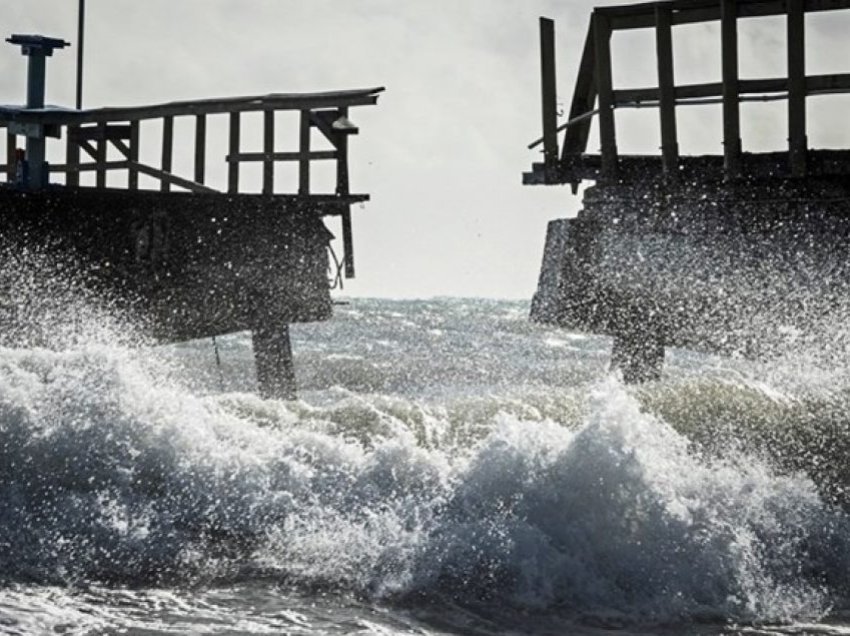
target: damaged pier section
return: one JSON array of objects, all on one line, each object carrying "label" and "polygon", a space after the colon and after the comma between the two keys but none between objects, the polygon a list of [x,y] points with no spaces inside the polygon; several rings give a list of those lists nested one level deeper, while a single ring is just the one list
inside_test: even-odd
[{"label": "damaged pier section", "polygon": [[[806,100],[815,96],[850,92],[850,74],[807,75],[805,69],[805,14],[850,9],[850,0],[675,0],[595,9],[591,19],[567,121],[558,125],[553,21],[541,18],[542,104],[543,137],[529,147],[542,147],[544,159],[523,176],[525,185],[571,185],[574,194],[584,180],[594,184],[584,190],[583,207],[576,218],[553,220],[549,225],[538,286],[530,316],[536,321],[613,336],[612,366],[620,369],[626,381],[637,382],[660,377],[666,345],[755,356],[766,355],[789,334],[806,334],[847,296],[850,268],[850,151],[809,149],[806,126]],[[788,76],[764,79],[741,79],[738,72],[738,22],[765,16],[786,16]],[[722,73],[719,83],[681,85],[674,82],[673,27],[700,22],[720,22]],[[654,29],[658,84],[652,88],[620,88],[613,86],[611,40],[617,30]],[[783,152],[752,153],[741,150],[740,105],[743,101],[787,101],[788,146]],[[722,106],[722,155],[684,156],[679,153],[676,109],[714,103]],[[618,152],[615,119],[617,108],[657,107],[661,137],[658,155],[622,155]],[[586,152],[592,119],[599,122],[600,153]]]},{"label": "damaged pier section", "polygon": [[[163,343],[203,338],[245,330],[252,331],[259,389],[265,397],[295,398],[295,379],[289,335],[289,324],[327,319],[333,314],[328,273],[331,234],[323,220],[338,217],[344,246],[343,269],[347,278],[354,276],[351,206],[368,200],[370,196],[349,191],[348,140],[359,131],[349,118],[349,108],[376,104],[381,88],[305,94],[282,94],[175,102],[148,106],[80,110],[44,106],[44,59],[66,43],[41,36],[14,36],[7,41],[20,46],[31,59],[27,106],[0,106],[0,126],[6,129],[7,162],[0,169],[7,181],[0,187],[0,232],[16,245],[49,250],[77,262],[87,283],[114,306],[129,311],[155,340]],[[214,149],[208,126],[210,121],[226,125],[226,188],[214,189],[207,181],[207,159]],[[315,192],[310,171],[317,161],[334,163],[335,184],[330,192]],[[286,111],[296,123],[297,150],[280,151],[276,129]],[[243,122],[252,117],[261,119],[262,151],[246,152]],[[281,163],[297,165],[297,190],[283,193],[274,168]],[[248,163],[261,165],[262,183],[258,192],[245,191],[239,168]],[[51,164],[46,161],[46,143],[64,143],[64,162]],[[142,142],[158,145],[156,166],[143,161]],[[190,174],[175,171],[176,157],[190,148]],[[188,144],[181,143],[175,154],[176,124],[191,132]],[[33,83],[41,81],[41,102],[31,100]],[[81,175],[93,175],[92,185],[81,185]],[[20,138],[26,139],[26,150],[18,146]],[[60,175],[61,183],[51,182],[52,175]]]}]

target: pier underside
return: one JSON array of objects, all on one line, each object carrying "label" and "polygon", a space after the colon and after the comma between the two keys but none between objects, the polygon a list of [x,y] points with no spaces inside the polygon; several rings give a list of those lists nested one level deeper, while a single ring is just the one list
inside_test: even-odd
[{"label": "pier underside", "polygon": [[769,355],[778,345],[812,335],[842,307],[850,282],[850,178],[831,176],[798,179],[766,176],[728,182],[718,173],[717,178],[705,177],[672,186],[662,177],[591,187],[585,192],[583,209],[575,219],[561,219],[550,222],[538,289],[533,301],[532,318],[540,322],[610,335],[615,338],[614,365],[621,367],[627,380],[651,379],[659,374],[665,345],[755,356]]},{"label": "pier underside", "polygon": [[[249,330],[261,335],[257,354],[261,392],[279,397],[295,397],[287,326],[292,323],[327,320],[332,312],[328,275],[328,246],[332,237],[321,218],[347,208],[352,197],[229,195],[199,193],[58,189],[33,192],[0,189],[1,229],[7,249],[39,250],[73,276],[74,280],[111,307],[131,317],[135,326],[154,341],[168,343]],[[5,287],[2,339],[13,346],[39,335],[32,324],[17,324],[12,291]],[[13,276],[0,284],[16,284]]]}]

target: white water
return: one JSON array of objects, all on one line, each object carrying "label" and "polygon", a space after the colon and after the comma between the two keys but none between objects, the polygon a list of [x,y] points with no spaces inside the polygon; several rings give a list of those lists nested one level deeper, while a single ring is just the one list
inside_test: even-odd
[{"label": "white water", "polygon": [[[339,309],[333,322],[292,329],[302,399],[294,404],[262,400],[254,395],[249,338],[243,333],[220,340],[224,378],[219,379],[210,342],[139,351],[114,344],[106,327],[66,348],[0,349],[0,610],[0,631],[98,633],[108,629],[151,630],[145,633],[516,633],[565,633],[606,629],[712,633],[726,624],[784,624],[789,631],[803,631],[847,606],[850,529],[845,513],[821,500],[819,484],[803,473],[779,468],[772,457],[793,451],[794,439],[781,439],[774,448],[748,446],[734,432],[791,422],[815,393],[843,413],[843,387],[834,374],[828,387],[812,367],[808,384],[798,369],[729,363],[682,353],[674,354],[663,383],[629,391],[607,375],[607,340],[529,325],[524,303],[467,300],[401,301],[360,300]],[[819,624],[818,631],[842,630],[840,620]],[[711,436],[710,452],[694,442]]]}]

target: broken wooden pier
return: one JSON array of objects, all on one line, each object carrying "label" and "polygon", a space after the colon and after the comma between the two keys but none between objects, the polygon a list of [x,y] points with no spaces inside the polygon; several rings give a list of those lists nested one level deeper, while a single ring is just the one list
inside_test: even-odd
[{"label": "broken wooden pier", "polygon": [[[543,17],[540,22],[542,73],[542,138],[529,147],[542,149],[542,158],[523,179],[526,185],[570,185],[574,194],[585,180],[594,183],[583,192],[583,208],[576,218],[554,220],[549,226],[539,284],[532,305],[533,320],[611,335],[614,339],[613,362],[630,382],[659,377],[666,345],[762,356],[787,338],[811,333],[840,305],[850,279],[850,151],[811,149],[807,136],[807,103],[850,91],[850,74],[811,75],[806,72],[806,16],[812,13],[849,9],[849,0],[673,0],[594,9],[590,21],[573,94],[563,122],[558,121],[554,22]],[[769,16],[784,16],[786,39],[787,75],[773,78],[744,78],[739,75],[739,22]],[[721,77],[712,83],[682,84],[674,80],[673,32],[679,25],[719,22]],[[617,87],[613,83],[611,41],[619,31],[653,29],[658,83],[649,87]],[[784,150],[767,153],[746,152],[742,144],[740,104],[776,100],[787,102],[787,144]],[[677,113],[682,108],[715,105],[722,108],[722,128],[717,130],[718,154],[692,157],[680,153]],[[661,151],[650,155],[622,155],[618,150],[617,110],[642,107],[657,108]],[[593,119],[598,120],[599,152],[587,151]]]},{"label": "broken wooden pier", "polygon": [[[6,129],[5,183],[0,188],[2,236],[23,246],[38,246],[59,254],[71,254],[82,266],[84,279],[114,305],[130,311],[153,337],[164,343],[252,330],[260,393],[267,396],[294,398],[295,386],[288,327],[291,323],[324,320],[331,315],[328,248],[332,236],[322,219],[339,218],[344,250],[343,265],[346,278],[355,276],[351,208],[370,197],[349,190],[349,139],[359,131],[349,118],[351,108],[376,104],[381,88],[305,94],[281,94],[174,102],[147,106],[77,110],[44,105],[45,58],[68,43],[40,36],[14,35],[6,41],[21,47],[30,64],[27,105],[0,107],[0,126]],[[220,151],[226,164],[224,183],[216,189],[207,179],[209,157]],[[331,163],[335,173],[325,191],[317,190],[315,174],[317,163]],[[248,150],[245,123],[259,124],[262,149]],[[282,123],[291,126],[297,148],[284,151],[278,146]],[[241,169],[251,164],[260,166],[260,186],[252,191]],[[278,166],[295,165],[298,179],[284,180]],[[215,145],[212,130],[224,131],[224,144]],[[61,161],[48,162],[52,149]]]}]

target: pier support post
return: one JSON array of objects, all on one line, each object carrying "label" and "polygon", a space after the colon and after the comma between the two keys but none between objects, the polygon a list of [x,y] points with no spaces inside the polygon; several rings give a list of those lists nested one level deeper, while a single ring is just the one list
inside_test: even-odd
[{"label": "pier support post", "polygon": [[665,354],[665,348],[663,338],[659,330],[648,330],[636,329],[632,331],[615,334],[611,357],[611,370],[618,370],[622,372],[624,382],[628,384],[634,384],[661,379]]},{"label": "pier support post", "polygon": [[296,396],[296,383],[289,331],[289,325],[274,325],[267,322],[252,329],[252,339],[259,393],[262,397],[289,400],[294,400]]}]

